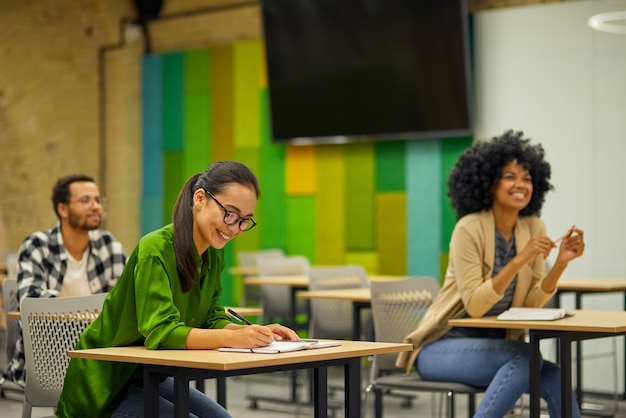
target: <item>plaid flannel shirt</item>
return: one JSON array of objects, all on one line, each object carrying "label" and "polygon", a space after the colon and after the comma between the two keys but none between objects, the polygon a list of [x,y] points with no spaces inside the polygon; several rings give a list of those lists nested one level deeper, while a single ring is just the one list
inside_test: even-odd
[{"label": "plaid flannel shirt", "polygon": [[[46,231],[35,232],[26,238],[19,249],[17,278],[19,299],[26,297],[57,297],[60,293],[67,267],[68,254],[65,250],[59,222],[55,227]],[[121,274],[127,259],[121,245],[109,232],[101,230],[89,230],[90,242],[87,264],[87,274],[89,286],[92,294],[110,291],[116,283]],[[19,337],[16,343],[13,356],[3,373],[3,377],[23,386],[25,381],[23,339]]]}]

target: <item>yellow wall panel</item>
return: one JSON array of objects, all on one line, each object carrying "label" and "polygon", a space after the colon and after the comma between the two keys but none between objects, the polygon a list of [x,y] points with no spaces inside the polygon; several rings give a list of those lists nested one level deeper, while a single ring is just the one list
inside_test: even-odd
[{"label": "yellow wall panel", "polygon": [[346,201],[345,196],[345,167],[344,148],[333,145],[322,145],[317,148],[317,180],[318,188],[316,196],[316,214],[317,218],[316,241],[317,263],[323,265],[336,265],[345,263],[345,221],[344,217]]},{"label": "yellow wall panel", "polygon": [[248,41],[235,44],[234,53],[234,107],[235,115],[234,120],[235,146],[243,148],[257,148],[260,143],[261,133],[260,129],[261,119],[260,115],[261,109],[260,96],[260,65],[261,45],[259,41]]},{"label": "yellow wall panel", "polygon": [[376,238],[379,260],[379,274],[391,274],[405,275],[407,271],[406,246],[406,194],[403,192],[396,192],[392,193],[377,193],[376,224],[377,233]]},{"label": "yellow wall panel", "polygon": [[310,195],[315,194],[317,190],[316,183],[316,147],[312,145],[310,146],[298,146],[288,145],[286,149],[285,159],[286,181],[286,194],[289,196]]}]

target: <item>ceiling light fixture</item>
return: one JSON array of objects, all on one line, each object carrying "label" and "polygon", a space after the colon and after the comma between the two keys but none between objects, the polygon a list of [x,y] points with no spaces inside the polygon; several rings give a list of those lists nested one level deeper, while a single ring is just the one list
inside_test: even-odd
[{"label": "ceiling light fixture", "polygon": [[592,28],[599,31],[622,34],[626,34],[626,22],[623,24],[608,23],[623,20],[621,21],[626,21],[626,11],[613,11],[615,12],[610,12],[598,14],[591,16],[588,20],[588,25]]}]

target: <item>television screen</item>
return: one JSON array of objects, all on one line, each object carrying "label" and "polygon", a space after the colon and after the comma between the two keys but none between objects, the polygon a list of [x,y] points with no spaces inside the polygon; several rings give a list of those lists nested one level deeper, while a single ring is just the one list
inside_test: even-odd
[{"label": "television screen", "polygon": [[411,139],[470,135],[472,130],[467,10],[464,0],[262,0],[262,8],[273,141],[342,142],[357,139]]}]

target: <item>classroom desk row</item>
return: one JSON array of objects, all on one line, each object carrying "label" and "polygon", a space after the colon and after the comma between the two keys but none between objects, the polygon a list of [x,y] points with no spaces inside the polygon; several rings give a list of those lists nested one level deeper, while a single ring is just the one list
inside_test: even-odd
[{"label": "classroom desk row", "polygon": [[[371,294],[369,288],[326,290],[313,291],[303,290],[307,288],[308,280],[307,276],[294,276],[272,277],[254,276],[243,279],[247,285],[270,284],[280,284],[290,286],[292,291],[291,306],[295,306],[295,298],[313,299],[317,298],[348,301],[352,303],[353,317],[353,340],[357,340],[362,333],[360,310],[371,307]],[[557,299],[560,306],[562,294],[575,293],[575,309],[582,310],[582,298],[584,294],[596,293],[619,292],[624,293],[624,310],[626,310],[626,279],[616,278],[568,277],[563,277],[558,283]],[[589,336],[585,337],[578,333],[568,336],[563,344],[575,343],[578,355],[575,363],[576,377],[575,389],[578,400],[582,403],[583,392],[582,385],[582,348],[581,341],[588,338],[598,338],[605,335],[595,332]],[[389,280],[407,279],[403,276],[382,276]],[[571,349],[568,344],[567,351],[559,355],[571,356]],[[616,328],[609,332],[614,336],[622,333]],[[538,332],[534,332],[535,338],[540,340]],[[551,336],[562,339],[566,336],[556,335]],[[626,371],[624,377],[624,386],[626,389]],[[377,276],[372,276],[369,280],[376,280]],[[626,392],[620,396],[626,399]],[[561,346],[560,351],[566,350]],[[626,349],[624,354],[626,363]],[[498,322],[499,328],[503,325]],[[546,335],[540,338],[548,338]],[[567,360],[561,357],[563,362]],[[570,383],[567,387],[572,387]]]}]

